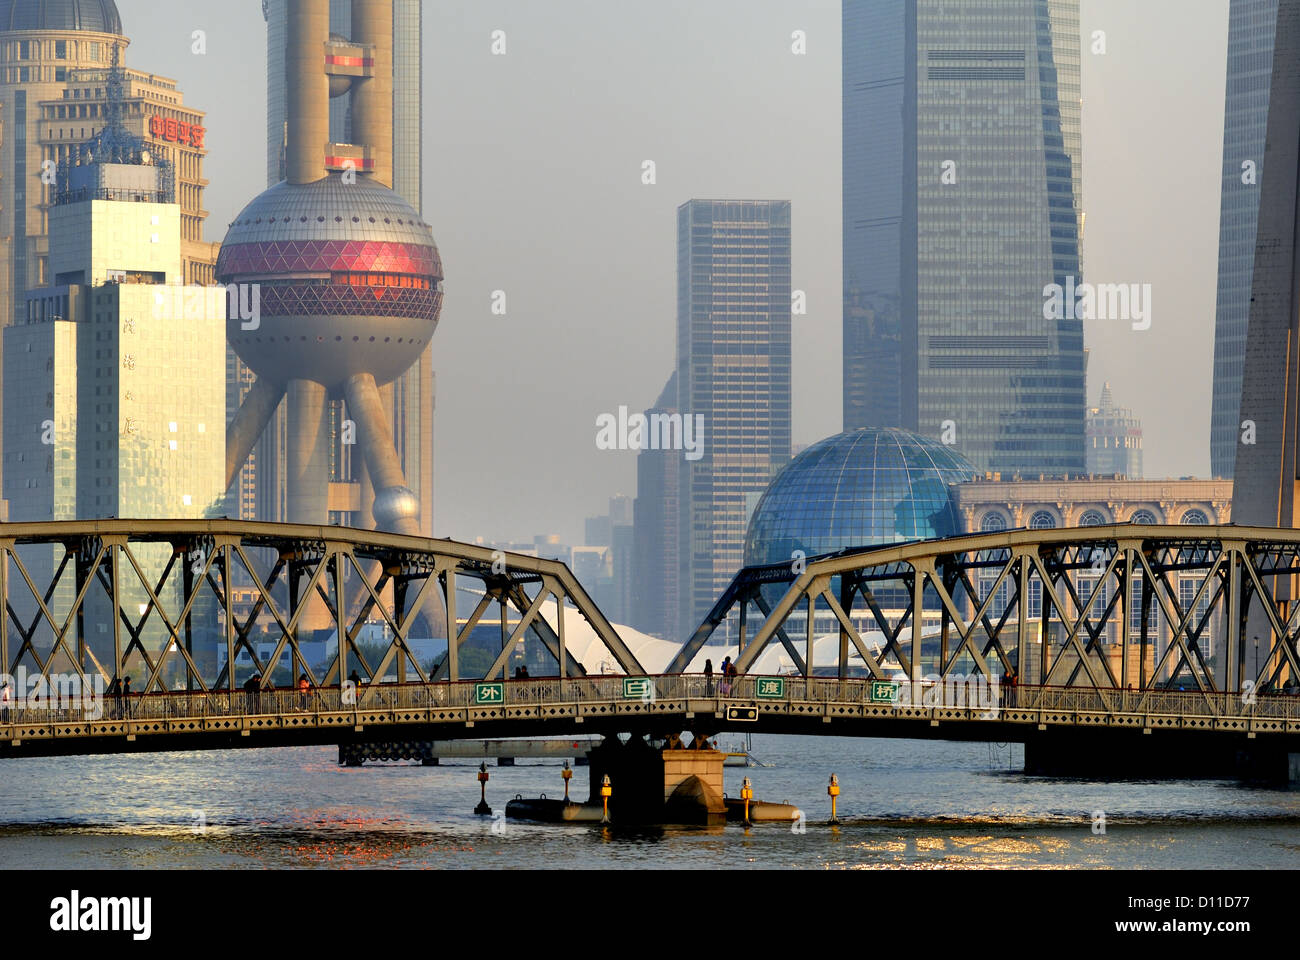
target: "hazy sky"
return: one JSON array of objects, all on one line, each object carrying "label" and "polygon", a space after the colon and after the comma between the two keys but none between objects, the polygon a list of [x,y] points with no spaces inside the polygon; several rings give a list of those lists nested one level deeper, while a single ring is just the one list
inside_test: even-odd
[{"label": "hazy sky", "polygon": [[[693,197],[792,200],[794,288],[807,291],[809,313],[794,322],[794,438],[809,443],[841,429],[840,2],[831,0],[425,0],[424,209],[444,261],[447,295],[434,345],[437,378],[435,525],[437,536],[518,540],[549,531],[581,543],[583,517],[604,512],[609,495],[635,492],[635,452],[597,450],[595,420],[600,413],[643,408],[656,398],[675,361],[675,207]],[[1152,284],[1153,327],[1139,333],[1118,322],[1088,328],[1090,402],[1109,378],[1118,403],[1133,407],[1144,422],[1147,476],[1207,475],[1228,0],[1081,0],[1083,37],[1105,30],[1107,53],[1083,56],[1084,271],[1088,281]],[[208,112],[208,240],[220,240],[237,211],[265,186],[265,31],[259,2],[117,0],[131,45],[127,64],[176,78],[187,103]],[[791,54],[793,30],[807,32],[807,55]],[[507,292],[507,315],[490,312],[494,290]],[[507,53],[492,55],[492,31],[506,31]],[[656,161],[657,184],[640,182],[644,160]],[[206,30],[206,55],[191,52],[196,29]]]}]

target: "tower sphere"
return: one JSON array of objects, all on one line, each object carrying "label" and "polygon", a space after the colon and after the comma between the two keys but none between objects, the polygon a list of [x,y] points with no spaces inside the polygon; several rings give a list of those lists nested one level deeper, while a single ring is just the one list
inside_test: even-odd
[{"label": "tower sphere", "polygon": [[236,309],[228,309],[227,338],[235,352],[259,376],[281,384],[293,379],[312,380],[337,393],[349,376],[369,372],[380,385],[393,381],[419,358],[436,329],[442,301],[442,265],[429,225],[398,194],[362,174],[350,182],[337,172],[307,185],[281,181],[250,202],[229,227],[214,270],[219,283],[242,286],[229,294],[230,304],[257,305],[256,316],[246,318]]}]

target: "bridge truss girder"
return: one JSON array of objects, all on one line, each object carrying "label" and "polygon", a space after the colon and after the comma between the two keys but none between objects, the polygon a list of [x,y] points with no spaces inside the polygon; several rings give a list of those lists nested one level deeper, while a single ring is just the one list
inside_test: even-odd
[{"label": "bridge truss girder", "polygon": [[[237,689],[233,666],[245,652],[265,689],[285,653],[294,685],[304,676],[313,687],[337,684],[359,666],[367,678],[384,676],[395,663],[400,683],[410,668],[419,680],[461,679],[457,656],[491,599],[499,602],[504,645],[484,679],[503,676],[510,655],[528,633],[537,638],[571,677],[586,675],[583,667],[565,648],[563,607],[570,603],[586,619],[607,651],[629,675],[645,671],[564,563],[474,545],[349,528],[248,522],[99,520],[0,524],[0,593],[6,606],[0,619],[0,669],[12,677],[22,668],[49,683],[65,670],[75,674],[86,691],[98,676],[104,683],[142,668],[146,678],[131,693],[163,692],[168,664],[184,672],[185,689],[200,695]],[[434,677],[428,676],[408,644],[417,617],[431,595],[440,597],[451,624],[457,624],[455,591],[460,576],[480,582],[485,600],[453,639]],[[195,612],[206,603],[224,625],[225,665],[205,671],[195,650]],[[323,609],[337,645],[325,669],[317,672],[302,651],[304,617],[311,608]],[[392,636],[376,663],[369,663],[357,637],[375,613]],[[241,579],[252,586],[252,607],[242,618],[235,609]],[[52,550],[51,575],[43,578],[31,558]],[[553,599],[557,605],[556,630],[540,615],[544,604]],[[509,637],[503,633],[511,608],[519,617]],[[376,693],[376,683],[359,692],[362,705]],[[258,655],[258,643],[275,645],[265,661]],[[348,604],[349,588],[360,602]]]},{"label": "bridge truss girder", "polygon": [[[806,677],[820,666],[813,657],[816,613],[831,614],[840,631],[835,672],[845,678],[854,649],[870,677],[883,679],[900,669],[911,681],[922,681],[924,631],[911,628],[935,613],[939,622],[934,672],[942,681],[960,668],[990,681],[1032,667],[1042,685],[1148,689],[1162,676],[1189,677],[1192,688],[1205,694],[1248,691],[1300,679],[1300,589],[1300,531],[1224,526],[1127,525],[1006,531],[852,551],[741,571],[669,667],[669,673],[684,670],[720,624],[736,610],[741,627],[736,669],[747,673],[773,641],[783,643],[798,673]],[[853,618],[859,609],[884,635],[876,653],[870,651]],[[794,649],[786,629],[796,613],[805,613],[803,656]],[[907,600],[889,617],[875,594],[890,587]],[[1212,665],[1202,639],[1214,623],[1222,657]],[[751,640],[747,635],[747,609],[753,602],[766,616]],[[1264,641],[1248,664],[1248,631]],[[1114,630],[1119,657],[1108,656],[1108,630]],[[1182,594],[1181,581],[1190,578],[1196,587],[1190,601]],[[763,589],[781,596],[769,607]]]}]

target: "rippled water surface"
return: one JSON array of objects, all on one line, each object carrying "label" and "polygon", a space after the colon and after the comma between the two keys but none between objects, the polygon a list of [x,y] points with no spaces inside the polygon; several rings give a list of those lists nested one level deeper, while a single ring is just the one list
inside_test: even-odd
[{"label": "rippled water surface", "polygon": [[[737,796],[742,776],[751,776],[757,799],[795,803],[808,813],[802,834],[785,825],[637,830],[573,825],[494,824],[471,813],[479,794],[475,764],[338,766],[336,749],[319,747],[125,756],[8,760],[0,763],[0,864],[10,867],[110,868],[137,867],[638,867],[707,868],[979,867],[1218,868],[1300,867],[1300,791],[1256,789],[1230,781],[1102,782],[1025,777],[1020,746],[932,742],[755,736],[752,751],[772,767],[726,769],[726,792]],[[564,792],[558,763],[522,761],[515,767],[489,768],[488,800],[498,812],[515,794],[559,796]],[[826,785],[831,772],[839,775],[841,827],[829,827]],[[586,799],[587,767],[576,769],[572,793]],[[1095,830],[1095,812],[1105,815],[1105,833]]]}]

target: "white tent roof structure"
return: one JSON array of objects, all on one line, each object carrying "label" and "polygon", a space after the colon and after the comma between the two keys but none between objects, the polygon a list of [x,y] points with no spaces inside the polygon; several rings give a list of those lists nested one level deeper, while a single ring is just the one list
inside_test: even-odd
[{"label": "white tent roof structure", "polygon": [[[595,632],[576,609],[565,606],[565,645],[570,654],[582,664],[589,674],[619,674],[623,671],[611,654],[604,649]],[[658,639],[624,625],[614,623],[614,628],[633,654],[649,674],[662,674],[681,648],[679,643]],[[774,639],[748,673],[766,675],[785,675],[797,673],[795,665],[782,645]],[[729,655],[734,659],[738,654],[737,646],[710,645],[702,648],[686,669],[686,673],[702,673],[706,659],[712,659],[715,673],[720,671],[721,660]],[[818,635],[814,641],[814,663],[822,666],[837,663],[839,640],[838,633]],[[886,638],[880,631],[862,634],[864,645],[874,653],[883,647]],[[850,663],[866,669],[856,647],[850,644],[849,651]],[[544,615],[553,630],[556,625],[554,609],[549,604]],[[803,636],[794,639],[795,649],[803,656],[807,650]],[[900,643],[910,640],[910,631],[904,630],[899,637]]]}]

